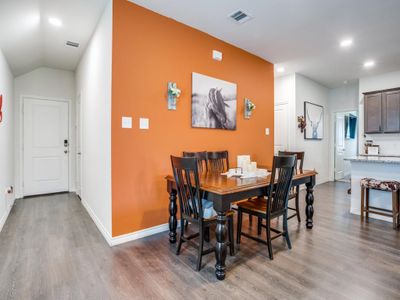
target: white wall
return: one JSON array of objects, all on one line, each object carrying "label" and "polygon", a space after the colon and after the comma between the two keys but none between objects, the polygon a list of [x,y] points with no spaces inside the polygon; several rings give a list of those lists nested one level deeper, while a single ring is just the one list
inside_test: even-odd
[{"label": "white wall", "polygon": [[33,71],[15,78],[14,84],[15,108],[15,148],[16,152],[15,159],[15,168],[16,194],[17,198],[22,197],[22,182],[23,178],[22,169],[22,124],[21,115],[23,104],[23,96],[35,96],[50,99],[66,99],[70,101],[69,110],[69,120],[70,124],[69,129],[70,142],[69,171],[69,187],[70,191],[75,191],[75,180],[76,170],[75,155],[76,151],[75,146],[75,76],[74,72],[48,68],[39,68]]},{"label": "white wall", "polygon": [[[287,151],[305,151],[304,169],[316,169],[319,174],[317,177],[317,183],[319,184],[329,180],[329,143],[330,139],[329,132],[329,115],[328,104],[329,100],[327,88],[312,80],[300,74],[293,74],[275,78],[275,106],[286,102],[290,105],[289,112],[289,143]],[[304,102],[307,101],[324,106],[324,136],[323,140],[314,141],[304,139],[304,135],[297,126],[297,116],[304,116]]]},{"label": "white wall", "polygon": [[364,108],[363,93],[373,91],[400,87],[400,71],[397,71],[376,76],[372,76],[359,79],[359,108],[360,116],[359,147],[359,151],[362,152],[364,151],[364,143],[366,139],[372,139],[374,143],[380,145],[381,150],[381,154],[388,155],[400,155],[400,134],[368,134],[364,139]]},{"label": "white wall", "polygon": [[[330,116],[330,144],[329,148],[330,148],[329,176],[330,180],[334,180],[335,138],[335,114],[339,112],[348,112],[353,111],[357,112],[357,130],[359,130],[359,126],[360,120],[358,112],[359,104],[359,85],[358,80],[356,82],[349,84],[345,85],[341,87],[329,90],[329,105],[328,105]],[[354,151],[354,142],[358,142],[355,140],[347,140],[345,141],[351,145],[348,145],[352,151],[347,153],[346,152],[345,156],[353,156],[352,154]],[[349,162],[345,161],[346,169],[349,165]]]},{"label": "white wall", "polygon": [[76,79],[77,93],[81,93],[82,131],[82,202],[106,239],[110,243],[112,234],[111,213],[111,103],[112,53],[112,0],[106,8],[95,32],[77,68]]},{"label": "white wall", "polygon": [[0,124],[0,231],[1,231],[10,211],[15,198],[13,194],[6,194],[5,189],[10,186],[14,186],[14,116],[13,112],[14,108],[13,93],[13,77],[8,64],[0,48],[0,92],[3,96],[3,103],[2,107],[3,115],[3,120]]},{"label": "white wall", "polygon": [[300,130],[296,128],[296,144],[294,148],[295,151],[305,151],[304,169],[316,169],[318,173],[317,179],[317,183],[321,183],[329,181],[329,148],[330,144],[329,127],[329,108],[328,104],[329,102],[328,89],[316,82],[306,77],[296,73],[296,116],[304,115],[304,101],[315,103],[324,107],[324,136],[322,140],[305,140],[304,135]]}]

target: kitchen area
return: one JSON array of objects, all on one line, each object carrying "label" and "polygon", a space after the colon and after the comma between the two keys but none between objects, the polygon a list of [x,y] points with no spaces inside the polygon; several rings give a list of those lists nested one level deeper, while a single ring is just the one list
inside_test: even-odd
[{"label": "kitchen area", "polygon": [[[362,202],[361,183],[364,178],[375,179],[378,184],[377,186],[369,185],[365,185],[367,191],[364,195],[364,199],[368,193],[368,200],[363,201],[364,205],[369,205],[370,209],[369,217],[391,222],[395,219],[388,215],[395,213],[393,208],[398,211],[399,201],[399,192],[387,187],[387,183],[395,183],[395,190],[397,186],[395,182],[400,182],[400,88],[388,88],[390,89],[368,91],[360,93],[360,105],[359,110],[360,114],[363,118],[360,123],[359,134],[360,139],[359,144],[359,155],[345,158],[351,165],[351,205],[350,212],[354,214],[360,215]],[[374,208],[378,208],[380,213],[371,213]]]}]

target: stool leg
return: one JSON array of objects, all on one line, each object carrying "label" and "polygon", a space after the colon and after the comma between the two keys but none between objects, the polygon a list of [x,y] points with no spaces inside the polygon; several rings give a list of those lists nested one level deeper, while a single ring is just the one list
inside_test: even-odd
[{"label": "stool leg", "polygon": [[397,195],[397,190],[396,192],[392,192],[392,204],[393,222],[393,229],[396,229],[397,227],[397,221],[398,217],[397,210],[398,210],[397,206],[398,202]]},{"label": "stool leg", "polygon": [[365,215],[367,222],[369,218],[369,203],[370,189],[368,188],[366,188],[366,201],[365,210],[366,208],[365,213],[366,211]]},{"label": "stool leg", "polygon": [[397,193],[397,202],[398,206],[397,204],[398,212],[397,210],[398,215],[397,224],[399,228],[400,226],[400,190],[398,190]]},{"label": "stool leg", "polygon": [[365,189],[362,185],[361,187],[361,198],[360,215],[360,219],[362,223],[364,220],[364,199]]}]

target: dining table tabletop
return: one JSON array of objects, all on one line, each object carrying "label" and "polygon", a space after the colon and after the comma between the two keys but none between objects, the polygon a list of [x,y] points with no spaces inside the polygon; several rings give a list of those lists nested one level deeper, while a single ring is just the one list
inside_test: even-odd
[{"label": "dining table tabletop", "polygon": [[[213,202],[213,206],[217,214],[216,239],[215,253],[216,259],[215,271],[216,277],[220,280],[224,280],[226,273],[226,267],[225,263],[227,252],[227,242],[226,238],[227,226],[226,222],[227,218],[226,213],[230,210],[232,202],[243,200],[253,197],[265,196],[271,181],[270,174],[266,176],[244,178],[233,176],[231,177],[214,172],[199,173],[200,187],[203,192],[203,198]],[[314,200],[313,190],[315,185],[317,172],[314,170],[297,170],[295,175],[293,176],[292,187],[300,186],[304,184],[306,187],[306,197],[305,195],[306,207],[305,211],[306,217],[306,228],[313,229]],[[165,177],[167,184],[167,191],[169,195],[169,243],[176,243],[177,239],[177,191],[174,178],[171,174]]]}]

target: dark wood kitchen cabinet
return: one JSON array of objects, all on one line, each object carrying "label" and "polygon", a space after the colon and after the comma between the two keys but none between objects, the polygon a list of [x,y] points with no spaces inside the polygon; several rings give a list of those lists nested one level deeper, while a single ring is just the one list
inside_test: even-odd
[{"label": "dark wood kitchen cabinet", "polygon": [[383,93],[383,101],[382,105],[383,109],[383,131],[388,133],[391,132],[400,132],[400,90],[392,91]]},{"label": "dark wood kitchen cabinet", "polygon": [[366,94],[364,98],[364,116],[365,124],[364,128],[366,133],[380,133],[382,130],[382,93],[376,93],[372,94]]},{"label": "dark wood kitchen cabinet", "polygon": [[365,133],[400,133],[400,88],[398,89],[394,89],[364,93],[364,129]]}]

